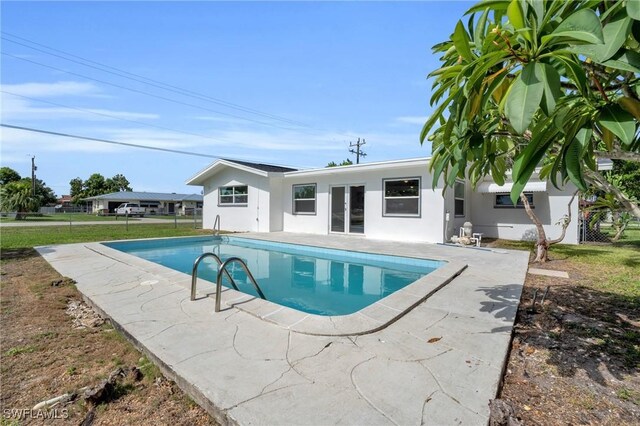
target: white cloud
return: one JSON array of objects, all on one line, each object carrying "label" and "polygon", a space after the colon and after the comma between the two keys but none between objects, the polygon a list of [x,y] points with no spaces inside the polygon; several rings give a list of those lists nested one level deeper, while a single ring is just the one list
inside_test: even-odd
[{"label": "white cloud", "polygon": [[34,82],[17,84],[2,84],[0,87],[3,91],[14,93],[19,95],[35,97],[52,97],[78,95],[95,95],[101,92],[100,88],[95,84],[87,82],[65,81],[61,81],[53,83],[38,83]]},{"label": "white cloud", "polygon": [[100,121],[116,119],[134,120],[147,119],[159,119],[159,114],[131,112],[96,108],[81,108],[87,111],[55,106],[47,107],[35,106],[36,102],[17,97],[6,93],[1,93],[2,109],[1,114],[4,121],[15,119],[26,120],[24,119],[39,120],[80,119],[91,121]]},{"label": "white cloud", "polygon": [[417,124],[422,125],[426,122],[427,118],[428,117],[420,116],[403,116],[395,118],[396,123],[397,122],[411,124]]}]

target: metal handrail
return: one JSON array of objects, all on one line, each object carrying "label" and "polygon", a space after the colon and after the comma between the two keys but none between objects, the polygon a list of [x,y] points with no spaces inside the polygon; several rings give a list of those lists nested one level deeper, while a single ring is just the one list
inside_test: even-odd
[{"label": "metal handrail", "polygon": [[[191,295],[191,301],[194,301],[196,296],[197,270],[200,262],[207,257],[213,257],[220,266],[224,262],[222,262],[219,256],[212,252],[208,252],[199,256],[194,263],[192,270]],[[231,276],[225,268],[224,272],[235,290],[239,290],[235,282]],[[220,270],[218,270],[218,274],[220,274]]]},{"label": "metal handrail", "polygon": [[220,219],[220,215],[218,214],[215,219],[213,227],[214,235],[215,236],[219,236],[220,232],[220,224],[221,220]]},{"label": "metal handrail", "polygon": [[216,284],[216,291],[215,312],[220,312],[221,298],[222,276],[221,272],[226,270],[227,265],[234,262],[238,262],[243,268],[249,279],[253,285],[261,299],[266,299],[257,282],[254,278],[245,262],[241,259],[237,257],[230,257],[221,264],[218,269],[218,274]]}]

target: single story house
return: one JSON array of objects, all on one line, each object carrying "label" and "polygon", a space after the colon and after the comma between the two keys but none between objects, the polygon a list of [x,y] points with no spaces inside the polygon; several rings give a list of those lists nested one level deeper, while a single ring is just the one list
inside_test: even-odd
[{"label": "single story house", "polygon": [[157,193],[147,192],[122,191],[90,197],[82,199],[88,203],[87,211],[97,214],[113,213],[118,206],[123,203],[136,203],[146,208],[147,214],[153,215],[167,214],[192,215],[195,209],[201,209],[203,205],[203,196],[198,194]]},{"label": "single story house", "polygon": [[[300,170],[284,167],[224,159],[217,160],[187,181],[189,185],[202,186],[204,191],[204,228],[213,229],[215,218],[219,214],[221,229],[231,231],[272,232],[279,231],[322,234],[348,234],[377,239],[440,243],[449,241],[467,221],[473,223],[473,231],[489,237],[517,240],[530,240],[536,237],[535,227],[521,205],[513,206],[509,198],[512,183],[501,186],[489,181],[481,182],[474,191],[469,182],[461,180],[443,193],[443,181],[432,189],[432,176],[429,170],[429,158],[415,158],[335,167]],[[559,236],[562,227],[558,224],[570,207],[573,219],[568,228],[564,243],[578,244],[578,196],[568,205],[576,188],[570,183],[560,191],[544,181],[534,179],[524,187],[524,192],[544,225],[550,239]]]}]

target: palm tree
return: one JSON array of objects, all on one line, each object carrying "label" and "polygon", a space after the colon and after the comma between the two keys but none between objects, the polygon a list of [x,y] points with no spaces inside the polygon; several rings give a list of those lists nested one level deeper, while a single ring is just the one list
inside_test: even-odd
[{"label": "palm tree", "polygon": [[22,220],[26,215],[25,213],[37,210],[40,204],[38,197],[33,195],[31,186],[29,182],[21,181],[7,183],[0,188],[0,210],[7,212],[16,212],[16,220]]}]

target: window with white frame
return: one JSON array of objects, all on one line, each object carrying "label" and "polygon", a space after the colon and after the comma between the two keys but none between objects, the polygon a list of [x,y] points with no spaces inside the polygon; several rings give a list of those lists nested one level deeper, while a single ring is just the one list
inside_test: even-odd
[{"label": "window with white frame", "polygon": [[464,181],[456,181],[454,187],[454,217],[465,217],[465,185]]},{"label": "window with white frame", "polygon": [[[519,197],[517,203],[515,206],[511,200],[509,193],[497,193],[495,199],[494,208],[524,208],[524,203]],[[524,192],[523,194],[525,195],[528,201],[531,208],[534,208],[533,192]]]},{"label": "window with white frame", "polygon": [[316,184],[300,184],[298,185],[293,185],[293,214],[316,214]]},{"label": "window with white frame", "polygon": [[224,206],[246,206],[248,202],[248,185],[237,185],[235,186],[225,186],[219,187],[219,205]]},{"label": "window with white frame", "polygon": [[388,179],[383,180],[383,216],[399,216],[418,217],[420,214],[420,178],[415,178]]}]

